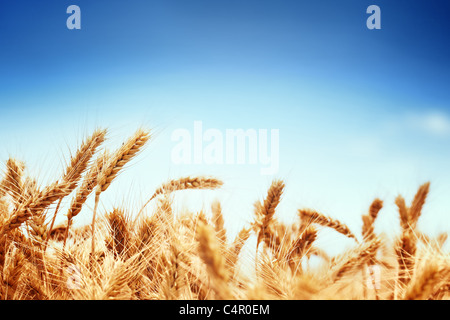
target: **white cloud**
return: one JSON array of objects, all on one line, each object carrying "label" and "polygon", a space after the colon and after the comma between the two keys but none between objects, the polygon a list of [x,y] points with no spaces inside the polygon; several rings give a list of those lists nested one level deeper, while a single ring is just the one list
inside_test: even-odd
[{"label": "white cloud", "polygon": [[429,113],[421,114],[416,114],[408,116],[408,123],[414,128],[419,129],[429,134],[440,136],[450,136],[450,117],[446,114],[440,111],[434,111]]}]

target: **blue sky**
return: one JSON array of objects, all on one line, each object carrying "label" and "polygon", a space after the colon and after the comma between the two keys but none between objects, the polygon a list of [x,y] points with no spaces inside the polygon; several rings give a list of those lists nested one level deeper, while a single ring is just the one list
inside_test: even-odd
[{"label": "blue sky", "polygon": [[[255,128],[280,129],[280,178],[286,179],[285,212],[294,212],[295,208],[309,206],[341,219],[358,231],[361,213],[365,212],[375,196],[385,199],[387,212],[381,217],[380,229],[389,229],[397,223],[393,200],[399,192],[410,198],[421,183],[431,180],[432,188],[423,228],[431,232],[449,230],[450,154],[450,81],[449,2],[443,1],[249,1],[39,1],[5,0],[0,3],[0,154],[4,162],[10,154],[27,161],[32,175],[39,175],[43,181],[51,181],[77,143],[96,126],[110,127],[112,144],[118,144],[140,124],[152,128],[158,134],[141,159],[123,175],[121,187],[129,182],[133,203],[141,203],[158,184],[170,177],[195,173],[211,173],[223,178],[226,184],[221,198],[228,203],[229,225],[241,225],[241,219],[250,220],[253,201],[263,196],[273,177],[260,177],[257,168],[249,166],[176,166],[170,162],[171,132],[177,128],[192,128],[194,120],[201,120],[208,128]],[[381,7],[382,30],[366,29],[366,9],[371,3]],[[81,30],[68,30],[66,7],[76,3],[81,9]],[[123,195],[118,188],[110,190],[103,200],[106,209]]]}]

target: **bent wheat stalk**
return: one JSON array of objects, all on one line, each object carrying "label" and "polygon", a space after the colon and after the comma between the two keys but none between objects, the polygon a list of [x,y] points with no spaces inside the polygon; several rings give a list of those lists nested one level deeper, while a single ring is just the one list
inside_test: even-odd
[{"label": "bent wheat stalk", "polygon": [[164,194],[169,194],[176,191],[185,190],[198,189],[196,190],[205,189],[211,189],[209,190],[220,188],[224,183],[220,180],[215,178],[198,176],[199,177],[185,177],[177,179],[170,180],[159,187],[150,198],[142,207],[138,213],[136,219],[138,218],[146,206],[154,199],[159,195]]},{"label": "bent wheat stalk", "polygon": [[313,210],[306,209],[302,209],[297,211],[298,212],[302,221],[308,220],[309,222],[318,224],[327,227],[331,228],[344,235],[355,240],[358,243],[356,236],[351,232],[347,225],[344,224],[338,220],[325,216]]}]

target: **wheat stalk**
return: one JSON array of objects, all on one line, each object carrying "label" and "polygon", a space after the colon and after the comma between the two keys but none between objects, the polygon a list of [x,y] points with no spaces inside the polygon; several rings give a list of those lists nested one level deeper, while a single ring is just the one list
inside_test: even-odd
[{"label": "wheat stalk", "polygon": [[224,184],[221,180],[215,178],[209,177],[197,176],[199,177],[184,177],[177,179],[172,179],[158,187],[154,193],[141,208],[136,217],[138,218],[146,206],[154,199],[158,196],[164,194],[169,194],[176,191],[197,189],[198,190],[210,189],[211,190],[219,188]]},{"label": "wheat stalk", "polygon": [[142,129],[138,129],[133,136],[128,139],[116,152],[108,163],[103,167],[98,176],[95,197],[95,202],[92,221],[92,254],[94,253],[95,247],[95,223],[96,215],[100,194],[108,189],[112,182],[127,163],[141,151],[143,147],[150,138],[150,133]]},{"label": "wheat stalk", "polygon": [[348,226],[338,220],[331,218],[321,214],[316,211],[307,209],[301,209],[297,211],[302,221],[306,221],[310,223],[315,223],[327,227],[331,228],[344,235],[355,240],[357,243],[358,241],[356,237],[350,230]]}]

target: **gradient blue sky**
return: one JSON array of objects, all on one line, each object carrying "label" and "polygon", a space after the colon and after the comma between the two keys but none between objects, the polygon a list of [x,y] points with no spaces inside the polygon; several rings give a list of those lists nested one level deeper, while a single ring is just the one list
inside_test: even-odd
[{"label": "gradient blue sky", "polygon": [[[140,124],[155,129],[155,140],[139,161],[120,177],[122,182],[102,200],[106,209],[123,197],[119,187],[129,189],[127,201],[138,207],[158,184],[170,177],[195,173],[210,173],[223,178],[226,184],[221,196],[229,216],[227,223],[230,227],[242,225],[242,220],[250,221],[253,201],[263,196],[272,178],[259,176],[259,166],[175,166],[170,160],[170,133],[177,128],[192,129],[194,120],[202,120],[205,128],[262,128],[280,130],[280,171],[277,177],[286,179],[287,189],[282,210],[293,214],[298,207],[311,207],[345,221],[358,233],[361,225],[360,213],[365,213],[373,197],[380,197],[387,203],[379,222],[380,231],[397,227],[398,219],[392,202],[399,192],[410,200],[419,185],[430,179],[432,183],[430,200],[424,213],[422,227],[431,233],[450,230],[450,148],[450,40],[450,4],[447,0],[427,1],[330,1],[236,1],[170,1],[39,1],[5,0],[0,3],[0,155],[3,160],[15,156],[28,162],[30,174],[39,176],[43,182],[55,179],[55,166],[60,170],[77,143],[96,126],[111,128],[111,141],[118,144]],[[382,15],[382,30],[366,29],[366,8],[372,4],[380,5]],[[71,3],[81,7],[81,30],[68,30],[66,9]]]}]

